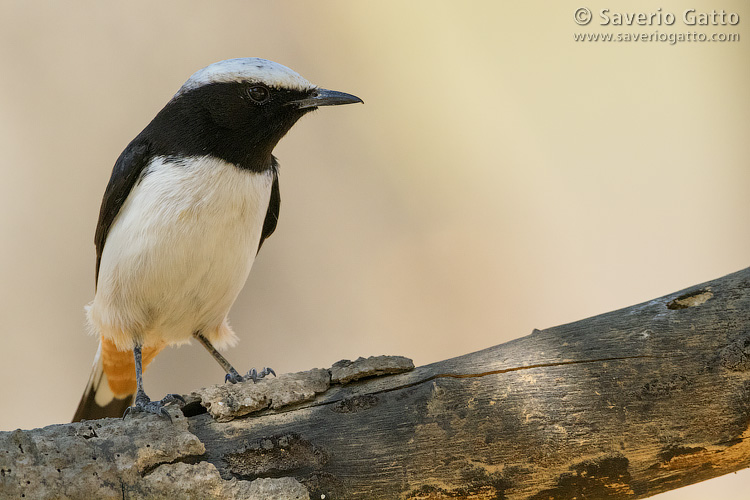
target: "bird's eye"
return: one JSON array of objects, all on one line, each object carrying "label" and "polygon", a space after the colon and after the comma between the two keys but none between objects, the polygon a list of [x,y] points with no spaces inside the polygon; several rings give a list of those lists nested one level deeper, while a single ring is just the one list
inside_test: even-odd
[{"label": "bird's eye", "polygon": [[268,100],[270,96],[270,93],[267,87],[261,86],[253,86],[248,88],[247,94],[251,99],[257,103],[262,103]]}]

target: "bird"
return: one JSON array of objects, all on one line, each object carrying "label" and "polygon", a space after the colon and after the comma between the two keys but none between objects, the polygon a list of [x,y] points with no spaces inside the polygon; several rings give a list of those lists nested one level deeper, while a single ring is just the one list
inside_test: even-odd
[{"label": "bird", "polygon": [[143,389],[143,370],[164,347],[199,341],[226,371],[225,382],[254,381],[274,373],[269,367],[242,375],[217,351],[238,341],[226,318],[245,282],[254,260],[266,239],[275,231],[280,211],[279,164],[273,153],[275,146],[301,117],[320,107],[364,102],[357,96],[316,86],[288,67],[265,59],[252,57],[221,60],[195,72],[117,158],[104,194],[94,238],[96,253],[94,300],[85,307],[89,331],[100,339],[89,381],[74,416],[73,422],[143,412],[169,417],[166,406],[184,401],[174,393],[152,402]]}]

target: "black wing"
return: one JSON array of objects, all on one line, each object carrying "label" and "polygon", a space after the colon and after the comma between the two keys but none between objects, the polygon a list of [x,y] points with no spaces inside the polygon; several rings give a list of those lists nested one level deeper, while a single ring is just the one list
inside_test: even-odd
[{"label": "black wing", "polygon": [[149,145],[144,141],[136,139],[127,146],[116,162],[102,201],[99,218],[95,234],[96,258],[96,281],[98,282],[99,268],[103,249],[110,229],[123,204],[148,163],[149,156]]},{"label": "black wing", "polygon": [[280,210],[280,195],[278,177],[278,166],[274,157],[273,162],[273,181],[271,194],[268,208],[263,225],[261,237],[259,242],[258,251],[259,252],[265,239],[269,237],[274,232],[276,228]]}]

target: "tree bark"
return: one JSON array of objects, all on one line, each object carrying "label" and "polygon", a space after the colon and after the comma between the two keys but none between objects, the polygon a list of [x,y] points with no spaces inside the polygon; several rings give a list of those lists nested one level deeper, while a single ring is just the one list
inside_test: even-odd
[{"label": "tree bark", "polygon": [[172,498],[246,498],[381,499],[503,499],[642,498],[749,467],[750,461],[750,268],[646,303],[541,331],[505,344],[394,375],[357,378],[403,371],[405,365],[395,358],[363,360],[238,386],[217,386],[192,393],[183,413],[173,408],[174,423],[150,415],[52,426],[41,429],[0,433],[0,497],[53,498]]}]

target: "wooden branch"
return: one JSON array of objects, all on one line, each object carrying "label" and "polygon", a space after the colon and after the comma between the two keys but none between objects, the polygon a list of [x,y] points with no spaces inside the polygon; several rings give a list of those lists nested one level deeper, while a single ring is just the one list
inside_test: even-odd
[{"label": "wooden branch", "polygon": [[489,349],[397,374],[357,380],[358,376],[397,372],[408,368],[402,358],[377,358],[261,381],[257,385],[219,386],[195,392],[183,412],[173,408],[174,423],[152,416],[137,415],[123,420],[109,419],[0,433],[0,498],[170,498],[314,498],[337,499],[642,498],[748,467],[750,456],[750,268],[705,284],[628,308],[546,330]]}]

